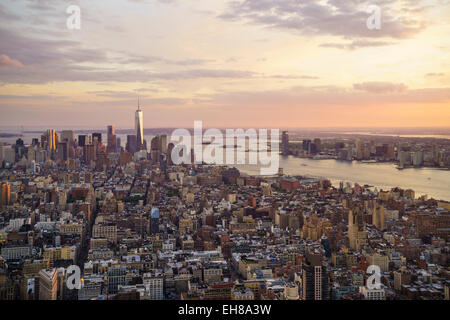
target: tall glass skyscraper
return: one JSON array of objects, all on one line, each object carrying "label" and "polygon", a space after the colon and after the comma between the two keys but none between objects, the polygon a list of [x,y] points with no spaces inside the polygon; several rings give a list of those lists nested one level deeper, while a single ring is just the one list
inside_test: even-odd
[{"label": "tall glass skyscraper", "polygon": [[57,138],[56,137],[56,131],[53,129],[48,129],[46,133],[47,149],[51,151],[57,150],[56,149],[56,142]]},{"label": "tall glass skyscraper", "polygon": [[138,99],[138,110],[136,110],[135,117],[135,127],[137,142],[137,149],[140,150],[143,148],[144,144],[143,125],[143,112],[140,108],[139,101]]}]

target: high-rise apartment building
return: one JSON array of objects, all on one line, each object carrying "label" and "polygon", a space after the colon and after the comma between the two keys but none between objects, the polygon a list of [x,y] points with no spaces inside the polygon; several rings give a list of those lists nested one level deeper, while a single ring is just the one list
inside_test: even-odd
[{"label": "high-rise apartment building", "polygon": [[303,300],[329,300],[330,298],[327,269],[323,261],[323,255],[319,253],[309,252],[306,255],[306,261],[303,265],[302,270],[302,296]]},{"label": "high-rise apartment building", "polygon": [[147,294],[151,300],[163,300],[164,298],[164,278],[161,274],[157,274],[147,273],[143,275],[143,284],[145,288]]}]

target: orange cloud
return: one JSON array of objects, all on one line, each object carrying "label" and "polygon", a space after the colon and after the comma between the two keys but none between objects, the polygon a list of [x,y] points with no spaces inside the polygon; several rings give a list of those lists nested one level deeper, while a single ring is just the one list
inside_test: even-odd
[{"label": "orange cloud", "polygon": [[19,61],[15,59],[13,59],[8,56],[3,54],[4,55],[0,55],[0,66],[19,67],[17,68],[23,67],[23,64]]}]

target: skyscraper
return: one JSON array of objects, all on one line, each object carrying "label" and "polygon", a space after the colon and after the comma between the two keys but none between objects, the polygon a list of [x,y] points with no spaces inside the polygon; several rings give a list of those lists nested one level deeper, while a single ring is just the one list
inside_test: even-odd
[{"label": "skyscraper", "polygon": [[384,206],[377,204],[376,204],[374,209],[373,211],[372,220],[372,224],[377,228],[381,230],[385,229],[386,224],[385,223],[385,211]]},{"label": "skyscraper", "polygon": [[85,135],[79,135],[78,138],[78,143],[79,147],[84,147],[87,143],[86,138],[88,137]]},{"label": "skyscraper", "polygon": [[144,144],[143,125],[143,112],[140,108],[139,99],[138,101],[138,109],[136,110],[135,117],[135,127],[137,142],[137,149],[140,150],[143,148]]},{"label": "skyscraper", "polygon": [[283,131],[282,134],[282,155],[285,156],[289,155],[289,138],[288,131]]},{"label": "skyscraper", "polygon": [[107,144],[108,142],[107,148],[107,152],[109,153],[116,152],[117,150],[117,140],[115,132],[115,128],[113,125],[109,125],[108,127],[107,125]]},{"label": "skyscraper", "polygon": [[61,142],[64,142],[66,139],[69,143],[69,145],[72,145],[75,137],[74,132],[73,130],[63,130],[61,133]]},{"label": "skyscraper", "polygon": [[83,148],[84,162],[88,164],[89,163],[96,160],[96,145],[89,144],[91,145],[85,145]]},{"label": "skyscraper", "polygon": [[102,142],[102,134],[100,133],[93,133],[92,136],[92,140],[93,144],[101,144]]},{"label": "skyscraper", "polygon": [[136,135],[127,135],[127,138],[126,149],[129,153],[133,155],[137,150],[137,140]]},{"label": "skyscraper", "polygon": [[46,137],[47,146],[47,150],[52,151],[56,150],[57,139],[56,132],[54,129],[48,129],[45,135]]},{"label": "skyscraper", "polygon": [[363,159],[363,155],[362,144],[360,139],[356,139],[355,144],[356,154],[356,158],[357,160],[361,160]]},{"label": "skyscraper", "polygon": [[309,154],[313,153],[311,152],[312,146],[312,141],[308,139],[306,139],[302,141],[302,150]]},{"label": "skyscraper", "polygon": [[156,135],[151,141],[150,151],[151,153],[151,158],[154,163],[159,162],[161,153],[161,140],[159,135]]},{"label": "skyscraper", "polygon": [[152,234],[156,234],[159,233],[159,217],[160,219],[159,209],[157,208],[152,208],[151,213],[151,232]]},{"label": "skyscraper", "polygon": [[302,292],[303,300],[330,300],[328,277],[327,268],[323,261],[323,256],[319,253],[311,252],[307,252],[306,256],[306,260],[302,267]]},{"label": "skyscraper", "polygon": [[119,152],[120,153],[122,149],[121,146],[121,138],[117,137],[116,140],[116,152]]},{"label": "skyscraper", "polygon": [[348,231],[349,245],[351,249],[357,250],[361,250],[367,243],[366,225],[365,216],[364,212],[360,208],[356,207],[355,209],[349,210],[348,221]]},{"label": "skyscraper", "polygon": [[0,193],[0,207],[5,207],[9,204],[11,196],[11,187],[8,182],[5,182],[1,184]]},{"label": "skyscraper", "polygon": [[160,138],[161,148],[161,152],[165,154],[167,153],[168,144],[167,143],[167,135],[161,135]]},{"label": "skyscraper", "polygon": [[69,142],[66,140],[63,141],[58,143],[57,154],[58,159],[64,161],[68,159],[69,149]]}]

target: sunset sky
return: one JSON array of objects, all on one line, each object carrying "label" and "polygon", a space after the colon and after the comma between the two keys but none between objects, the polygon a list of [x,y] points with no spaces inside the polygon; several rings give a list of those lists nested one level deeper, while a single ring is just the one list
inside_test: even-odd
[{"label": "sunset sky", "polygon": [[[0,126],[82,126],[101,127],[112,124],[119,128],[132,128],[138,95],[144,112],[144,127],[192,127],[194,120],[202,120],[206,127],[403,127],[450,126],[450,0],[221,0],[1,0],[0,8]],[[66,26],[66,7],[76,3],[81,9],[81,30],[69,30]],[[380,30],[368,30],[366,20],[371,15],[365,11],[369,5],[380,5],[382,24]]]}]

